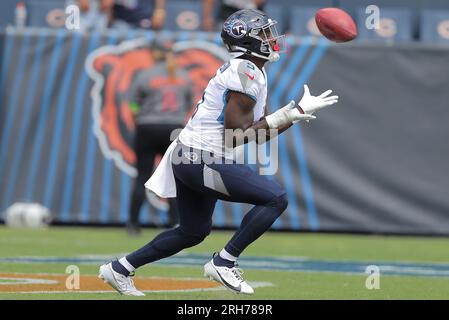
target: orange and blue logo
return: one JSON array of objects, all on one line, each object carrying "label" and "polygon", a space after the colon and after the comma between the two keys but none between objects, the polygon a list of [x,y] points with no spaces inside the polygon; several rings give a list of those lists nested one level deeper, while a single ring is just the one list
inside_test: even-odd
[{"label": "orange and blue logo", "polygon": [[[87,57],[85,66],[87,72],[94,83],[91,90],[92,108],[92,114],[94,121],[94,133],[98,140],[101,149],[105,157],[112,159],[119,169],[132,176],[136,175],[135,163],[137,159],[132,147],[135,126],[132,113],[129,104],[130,88],[135,77],[139,71],[152,67],[153,63],[148,39],[135,39],[115,45],[102,46],[94,51]],[[224,48],[213,43],[199,40],[174,42],[173,48],[178,66],[186,70],[194,86],[193,90],[195,95],[194,101],[199,100],[210,79],[215,75],[217,69],[229,58],[228,53]]]}]

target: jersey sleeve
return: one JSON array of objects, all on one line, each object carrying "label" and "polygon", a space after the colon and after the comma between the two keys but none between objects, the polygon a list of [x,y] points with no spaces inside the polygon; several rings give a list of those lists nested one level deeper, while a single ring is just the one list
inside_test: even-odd
[{"label": "jersey sleeve", "polygon": [[256,101],[260,94],[262,85],[261,78],[263,75],[259,68],[249,61],[245,60],[242,60],[232,63],[228,70],[225,85],[228,90],[233,91],[241,92],[245,94],[255,101]]}]

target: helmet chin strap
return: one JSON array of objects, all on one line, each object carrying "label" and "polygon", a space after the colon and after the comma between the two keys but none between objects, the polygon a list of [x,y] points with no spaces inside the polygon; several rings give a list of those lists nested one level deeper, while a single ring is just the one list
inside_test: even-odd
[{"label": "helmet chin strap", "polygon": [[230,52],[231,57],[233,58],[237,58],[245,53],[243,52],[240,51],[236,52]]},{"label": "helmet chin strap", "polygon": [[251,55],[267,60],[271,62],[275,62],[279,60],[280,58],[280,54],[277,52],[271,52],[268,57],[263,55],[258,54],[253,52],[250,52]]},{"label": "helmet chin strap", "polygon": [[279,60],[280,58],[280,54],[277,52],[273,51],[268,55],[270,56],[266,56],[256,53],[252,52],[244,48],[238,46],[234,46],[233,49],[236,50],[237,50],[243,54],[244,53],[246,53],[263,59],[267,60],[271,62],[275,62]]}]

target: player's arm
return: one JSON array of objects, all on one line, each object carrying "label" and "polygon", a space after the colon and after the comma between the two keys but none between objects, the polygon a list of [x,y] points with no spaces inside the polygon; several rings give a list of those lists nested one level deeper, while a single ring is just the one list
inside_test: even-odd
[{"label": "player's arm", "polygon": [[144,73],[138,74],[136,78],[132,83],[127,95],[128,99],[128,105],[134,117],[136,117],[145,101],[146,97],[144,85],[146,86],[149,82]]},{"label": "player's arm", "polygon": [[[224,128],[232,130],[225,132],[225,142],[227,147],[234,148],[241,144],[245,144],[251,141],[261,142],[265,142],[271,138],[270,133],[270,127],[265,117],[254,123],[253,110],[256,103],[252,98],[245,94],[238,92],[232,91],[227,94],[227,105],[224,118]],[[302,120],[314,119],[315,117],[311,115],[301,114],[298,108],[292,106],[297,109],[299,116],[291,119]],[[292,121],[290,121],[277,128],[277,134],[279,134],[287,129],[292,125]],[[259,130],[263,130],[263,141],[259,141],[260,134]]]},{"label": "player's arm", "polygon": [[90,7],[90,5],[89,0],[78,0],[78,7],[80,8],[81,12],[85,12],[89,11]]},{"label": "player's arm", "polygon": [[333,90],[328,90],[325,92],[318,96],[312,96],[307,85],[304,85],[304,93],[297,107],[295,105],[295,101],[291,100],[290,103],[271,114],[265,117],[265,119],[270,129],[278,129],[279,131],[284,130],[293,124],[301,120],[309,120],[317,118],[312,114],[321,109],[332,105],[338,102],[339,96],[330,96]]},{"label": "player's arm", "polygon": [[253,117],[253,110],[255,106],[256,102],[246,94],[234,91],[230,91],[227,95],[227,106],[225,111],[224,120],[224,125],[225,129],[241,129],[245,131],[252,126],[254,118]]},{"label": "player's arm", "polygon": [[[293,125],[293,122],[289,123],[287,123],[282,126],[281,127],[277,129],[277,135],[281,134]],[[274,137],[270,135],[270,131],[267,131],[267,140],[268,140]],[[268,109],[267,104],[264,109],[265,110],[264,113],[266,115],[268,115]],[[305,113],[301,110],[300,111],[301,113]],[[265,119],[265,115],[263,118]]]},{"label": "player's arm", "polygon": [[227,105],[224,117],[225,139],[226,148],[234,148],[241,144],[245,144],[256,139],[257,129],[267,129],[268,125],[264,119],[253,124],[254,119],[253,112],[256,102],[246,94],[234,91],[230,91],[227,95]]},{"label": "player's arm", "polygon": [[140,91],[136,91],[131,97],[128,103],[128,105],[135,119],[141,108],[142,104],[142,100],[140,95]]},{"label": "player's arm", "polygon": [[212,31],[214,30],[214,26],[215,24],[213,15],[214,7],[214,0],[203,0],[203,30],[208,31]]},{"label": "player's arm", "polygon": [[165,4],[165,0],[155,0],[153,13],[151,17],[151,28],[154,30],[158,30],[162,28],[165,20],[166,15]]}]

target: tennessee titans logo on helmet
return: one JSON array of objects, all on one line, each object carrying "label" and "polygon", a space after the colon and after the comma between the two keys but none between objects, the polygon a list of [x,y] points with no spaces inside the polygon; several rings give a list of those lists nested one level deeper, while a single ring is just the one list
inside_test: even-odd
[{"label": "tennessee titans logo on helmet", "polygon": [[247,31],[247,27],[245,23],[243,21],[239,20],[232,20],[224,24],[224,30],[230,35],[235,38],[241,38],[246,35]]}]

